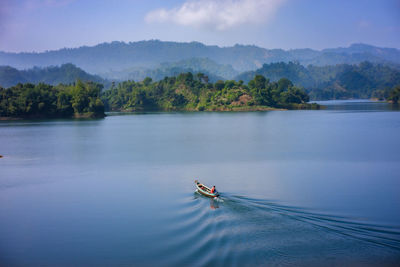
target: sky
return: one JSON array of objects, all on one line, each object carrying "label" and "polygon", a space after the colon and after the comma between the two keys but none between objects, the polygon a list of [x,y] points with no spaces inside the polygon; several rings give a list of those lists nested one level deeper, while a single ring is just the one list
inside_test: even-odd
[{"label": "sky", "polygon": [[320,49],[349,46],[353,43],[364,43],[382,47],[392,47],[400,49],[400,0],[187,0],[16,0],[0,0],[0,51],[15,52],[39,52],[67,47],[92,46],[99,43],[115,41],[131,42],[155,39],[166,41],[188,42],[197,41],[210,45],[231,46],[238,44],[255,45],[270,49],[275,48],[289,49],[304,48]]}]

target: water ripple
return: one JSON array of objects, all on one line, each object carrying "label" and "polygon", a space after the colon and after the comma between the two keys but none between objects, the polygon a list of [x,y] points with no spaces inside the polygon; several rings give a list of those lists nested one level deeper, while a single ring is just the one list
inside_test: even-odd
[{"label": "water ripple", "polygon": [[[369,257],[371,250],[380,255],[373,246],[377,245],[389,249],[393,249],[397,255],[400,248],[400,228],[393,226],[385,226],[361,222],[342,216],[330,215],[317,213],[298,207],[281,205],[273,201],[268,200],[249,198],[244,196],[225,194],[219,199],[210,199],[196,194],[185,197],[175,205],[177,212],[170,217],[166,223],[167,227],[166,236],[160,238],[165,240],[162,253],[168,260],[168,265],[187,264],[194,266],[227,266],[240,266],[247,265],[247,261],[251,258],[251,263],[268,264],[292,264],[304,259],[302,255],[308,255],[307,250],[313,250],[317,247],[322,251],[326,251],[326,255],[322,254],[320,260],[327,260],[328,255],[334,264],[335,255],[345,258],[346,250],[357,249],[363,252],[357,254]],[[174,251],[181,251],[177,255]]]},{"label": "water ripple", "polygon": [[233,199],[245,200],[250,205],[258,208],[262,211],[273,211],[289,217],[293,219],[303,221],[344,235],[385,246],[398,250],[400,250],[400,228],[395,226],[386,226],[374,224],[370,224],[362,222],[358,222],[342,216],[338,216],[314,213],[298,207],[292,207],[280,205],[269,201],[258,199],[253,199],[239,196],[235,196],[231,198]]}]

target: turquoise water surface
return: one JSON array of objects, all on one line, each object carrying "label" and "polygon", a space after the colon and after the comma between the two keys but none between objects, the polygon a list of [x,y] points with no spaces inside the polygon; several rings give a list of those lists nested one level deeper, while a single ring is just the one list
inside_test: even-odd
[{"label": "turquoise water surface", "polygon": [[[0,122],[0,181],[0,265],[56,266],[119,265],[171,266],[182,265],[198,266],[318,265],[400,265],[400,112],[387,103],[363,101],[326,101],[326,110],[308,111],[157,113],[119,115],[114,113],[101,120],[61,120]],[[209,185],[215,185],[222,195],[219,199],[209,199],[195,192],[194,179]]]}]

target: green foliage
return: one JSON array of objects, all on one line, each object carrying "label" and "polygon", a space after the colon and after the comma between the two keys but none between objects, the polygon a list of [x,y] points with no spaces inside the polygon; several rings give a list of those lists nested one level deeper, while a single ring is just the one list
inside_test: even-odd
[{"label": "green foliage", "polygon": [[309,99],[308,95],[304,90],[294,86],[292,82],[286,79],[282,79],[277,82],[271,82],[261,75],[257,75],[253,80],[249,82],[249,86],[244,85],[242,81],[237,82],[233,80],[224,81],[220,80],[214,83],[204,83],[204,73],[195,74],[189,73],[180,73],[177,77],[165,77],[162,81],[151,82],[148,78],[142,82],[126,81],[119,84],[111,89],[104,92],[102,97],[107,109],[112,110],[138,111],[143,110],[233,110],[236,108],[246,108],[250,111],[253,107],[281,107],[298,108],[290,104],[304,104],[303,107],[309,107],[306,103]]},{"label": "green foliage", "polygon": [[104,105],[100,98],[101,92],[103,85],[90,82],[83,83],[79,79],[76,84],[68,86],[62,85],[56,86],[40,83],[36,85],[28,83],[24,84],[19,84],[8,89],[0,88],[0,116],[9,117],[21,117],[25,118],[46,117],[71,117],[75,115],[90,114],[93,116],[104,116]]},{"label": "green foliage", "polygon": [[36,85],[28,83],[15,86],[8,89],[0,88],[0,116],[7,117],[21,117],[25,118],[46,117],[70,117],[75,116],[80,117],[86,114],[97,117],[104,116],[104,110],[138,111],[157,110],[196,110],[200,111],[213,110],[253,110],[277,107],[284,108],[311,108],[312,106],[306,103],[309,98],[305,91],[295,86],[288,79],[282,79],[277,82],[272,82],[260,75],[256,76],[249,82],[249,86],[244,85],[242,81],[237,82],[233,80],[225,81],[218,81],[214,84],[204,82],[204,74],[194,75],[190,73],[180,73],[177,77],[166,77],[160,81],[153,82],[151,78],[146,78],[142,82],[128,81],[113,85],[111,89],[102,92],[103,85],[91,82],[83,82],[79,80],[73,85],[61,85],[56,86],[40,83]]},{"label": "green foliage", "polygon": [[214,88],[219,91],[223,89],[225,86],[225,85],[224,81],[220,80],[219,80],[214,84]]},{"label": "green foliage", "polygon": [[398,85],[395,87],[391,90],[390,89],[388,100],[394,103],[395,104],[400,104],[400,85]]},{"label": "green foliage", "polygon": [[308,95],[304,91],[299,88],[295,87],[288,87],[290,88],[286,91],[284,91],[282,92],[280,98],[281,96],[280,102],[283,103],[294,103],[299,104],[304,103],[309,101],[309,99]]},{"label": "green foliage", "polygon": [[27,83],[27,82],[35,84],[44,83],[52,85],[65,84],[69,84],[73,83],[77,80],[98,82],[103,84],[109,87],[109,82],[105,80],[98,76],[89,74],[72,64],[64,64],[60,66],[54,66],[43,68],[34,67],[34,68],[26,70],[18,70],[14,68],[7,66],[0,66],[0,85],[4,87],[10,87],[18,84],[19,83]]},{"label": "green foliage", "polygon": [[278,63],[264,64],[263,67],[255,71],[243,73],[235,78],[241,79],[248,83],[255,75],[262,75],[274,81],[278,81],[282,78],[287,78],[280,87],[289,87],[288,81],[290,80],[290,86],[295,85],[301,87],[305,87],[310,95],[311,99],[334,99],[357,98],[367,98],[376,97],[381,98],[385,96],[382,93],[400,83],[400,70],[386,65],[377,64],[373,64],[369,62],[362,62],[358,65],[349,65],[345,64],[319,67],[310,65],[306,67],[299,64],[290,62],[286,63]]}]

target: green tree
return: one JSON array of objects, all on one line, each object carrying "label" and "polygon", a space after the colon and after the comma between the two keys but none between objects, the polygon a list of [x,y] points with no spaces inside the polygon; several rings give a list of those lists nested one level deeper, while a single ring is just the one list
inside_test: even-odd
[{"label": "green tree", "polygon": [[152,78],[148,77],[146,77],[143,81],[144,86],[149,86],[151,84],[152,80]]},{"label": "green tree", "polygon": [[271,87],[269,84],[269,80],[267,80],[264,76],[260,75],[256,75],[253,80],[252,79],[249,83],[250,92],[254,99],[256,104],[259,105],[266,105],[268,106],[272,104]]},{"label": "green tree", "polygon": [[400,103],[400,85],[398,85],[392,89],[389,94],[388,100],[393,102],[394,103]]},{"label": "green tree", "polygon": [[220,80],[219,80],[214,84],[214,88],[219,91],[223,89],[225,86],[225,85],[224,81]]}]

